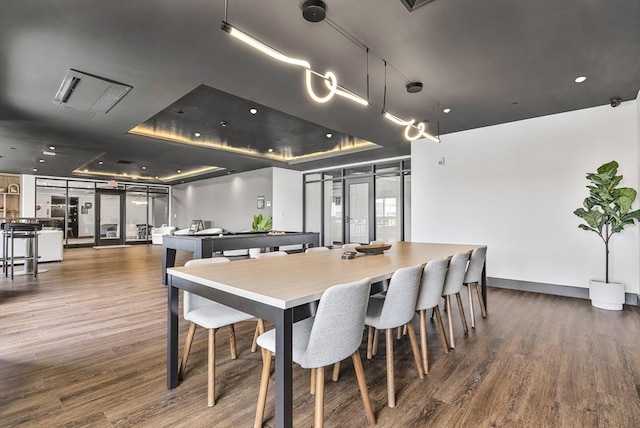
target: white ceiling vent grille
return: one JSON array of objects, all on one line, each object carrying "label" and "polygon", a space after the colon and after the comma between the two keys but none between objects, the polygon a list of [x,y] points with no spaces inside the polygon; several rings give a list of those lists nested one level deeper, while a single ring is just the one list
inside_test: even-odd
[{"label": "white ceiling vent grille", "polygon": [[71,69],[70,69],[63,81],[54,98],[53,102],[60,105],[60,112],[66,112],[70,109],[82,112],[91,113],[86,115],[87,118],[93,117],[93,113],[106,113],[126,95],[132,88],[132,86],[110,80]]}]

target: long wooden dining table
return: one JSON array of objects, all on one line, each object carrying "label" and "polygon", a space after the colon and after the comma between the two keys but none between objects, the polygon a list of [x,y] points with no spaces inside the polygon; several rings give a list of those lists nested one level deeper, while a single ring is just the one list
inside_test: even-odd
[{"label": "long wooden dining table", "polygon": [[[386,289],[390,277],[399,268],[424,264],[431,260],[447,258],[454,254],[473,250],[480,245],[444,244],[405,242],[395,242],[390,249],[379,255],[358,254],[355,259],[342,259],[343,249],[320,252],[291,254],[286,257],[248,259],[220,264],[168,268],[167,378],[168,388],[178,387],[178,311],[179,303],[178,290],[182,289],[221,303],[274,323],[276,331],[276,351],[275,355],[276,399],[275,421],[277,427],[291,427],[293,421],[292,372],[292,323],[313,316],[318,302],[324,291],[332,285],[352,282],[365,278],[372,278],[372,294]],[[486,301],[486,267],[483,272],[482,291]]]}]

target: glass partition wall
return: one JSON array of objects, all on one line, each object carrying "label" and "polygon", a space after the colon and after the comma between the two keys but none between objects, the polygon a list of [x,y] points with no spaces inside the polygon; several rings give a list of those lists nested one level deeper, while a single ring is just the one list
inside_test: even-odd
[{"label": "glass partition wall", "polygon": [[36,216],[43,226],[64,231],[64,244],[68,247],[78,246],[109,245],[127,243],[145,243],[151,241],[151,227],[169,223],[169,186],[161,186],[121,183],[115,184],[103,181],[89,181],[48,178],[36,178]]},{"label": "glass partition wall", "polygon": [[304,174],[304,231],[320,233],[322,246],[338,246],[344,243],[368,243],[374,240],[389,241],[410,240],[410,158],[380,162]]}]

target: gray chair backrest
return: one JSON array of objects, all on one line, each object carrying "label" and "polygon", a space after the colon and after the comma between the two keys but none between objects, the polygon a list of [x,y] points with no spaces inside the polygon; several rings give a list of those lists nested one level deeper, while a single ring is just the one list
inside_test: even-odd
[{"label": "gray chair backrest", "polygon": [[356,248],[361,246],[361,244],[357,243],[348,243],[342,245],[342,249],[352,250]]},{"label": "gray chair backrest", "polygon": [[417,300],[416,306],[416,310],[424,310],[432,308],[438,305],[441,299],[449,262],[446,258],[439,260],[433,260],[428,262],[423,270],[420,289]]},{"label": "gray chair backrest", "polygon": [[[185,291],[183,295],[183,313],[185,317],[190,312],[205,306],[212,302],[208,299]],[[223,257],[215,257],[213,258],[194,259],[186,262],[184,267],[199,265],[223,263],[230,262],[230,259]]]},{"label": "gray chair backrest", "polygon": [[442,295],[444,296],[459,293],[463,286],[463,282],[466,272],[467,264],[470,256],[469,252],[464,252],[455,254],[450,261],[448,270],[446,276]]},{"label": "gray chair backrest", "polygon": [[401,326],[412,320],[415,312],[417,296],[419,291],[420,284],[423,268],[421,264],[419,266],[400,268],[392,275],[386,295],[384,299],[384,304],[380,314],[380,318],[378,328],[383,329]]},{"label": "gray chair backrest", "polygon": [[310,247],[305,250],[305,254],[306,253],[316,252],[329,251],[329,248],[325,247]]},{"label": "gray chair backrest", "polygon": [[466,284],[469,283],[481,282],[482,272],[485,263],[487,248],[487,246],[482,246],[473,250],[470,258],[465,277],[463,282]]},{"label": "gray chair backrest", "polygon": [[257,259],[261,258],[278,257],[282,256],[286,256],[289,254],[284,251],[272,251],[274,252],[261,253],[256,256]]},{"label": "gray chair backrest", "polygon": [[303,368],[315,368],[330,365],[343,360],[355,352],[361,344],[365,317],[370,291],[371,281],[368,277],[362,280],[352,283],[335,285],[327,289],[321,297],[310,334],[306,352],[300,363]]}]

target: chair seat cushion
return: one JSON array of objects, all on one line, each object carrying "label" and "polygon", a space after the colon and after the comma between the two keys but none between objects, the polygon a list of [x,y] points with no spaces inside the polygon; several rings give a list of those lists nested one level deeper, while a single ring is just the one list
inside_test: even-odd
[{"label": "chair seat cushion", "polygon": [[226,326],[234,323],[253,318],[252,315],[242,312],[221,304],[215,302],[211,302],[204,306],[189,312],[184,316],[185,320],[190,321],[202,327],[209,329],[214,329]]},{"label": "chair seat cushion", "polygon": [[[310,335],[314,320],[314,318],[308,318],[293,324],[292,329],[292,358],[295,363],[302,365],[301,363],[304,359]],[[276,344],[275,337],[275,329],[271,329],[258,337],[257,344],[261,347],[275,354],[275,348]],[[303,367],[304,368],[311,368],[309,367]]]}]

